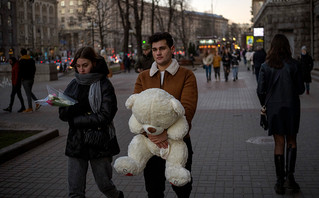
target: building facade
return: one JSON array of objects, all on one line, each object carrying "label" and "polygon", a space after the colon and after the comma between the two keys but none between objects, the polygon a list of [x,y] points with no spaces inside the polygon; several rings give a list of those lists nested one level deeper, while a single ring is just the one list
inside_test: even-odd
[{"label": "building facade", "polygon": [[[275,34],[280,33],[286,35],[290,43],[292,51],[293,57],[296,58],[300,55],[301,49],[302,46],[306,46],[309,52],[315,60],[316,64],[318,64],[319,56],[319,0],[264,0],[262,5],[258,11],[256,10],[252,12],[257,13],[254,17],[254,27],[264,27],[264,46],[265,50],[269,49],[271,40]],[[253,0],[253,6],[255,2],[256,3],[262,2]]]},{"label": "building facade", "polygon": [[[59,44],[60,54],[74,54],[79,47],[87,45],[92,46],[98,51],[104,48],[107,54],[117,53],[122,51],[123,45],[124,32],[118,6],[116,0],[105,0],[110,6],[107,23],[105,25],[106,27],[103,32],[104,36],[104,46],[100,46],[101,41],[99,29],[96,23],[88,20],[87,17],[83,18],[78,14],[83,11],[84,7],[83,0],[60,0],[58,4],[58,20]],[[216,38],[221,37],[227,32],[228,20],[223,17],[218,15],[195,12],[191,12],[185,11],[185,26],[188,42],[197,43],[200,36],[215,36]],[[163,31],[167,31],[167,23],[169,15],[169,9],[161,6],[156,9],[155,18],[154,32]],[[142,39],[146,41],[151,34],[151,4],[146,2],[144,4],[144,18],[142,22]],[[182,49],[182,42],[179,35],[181,23],[180,11],[174,11],[175,20],[172,23],[170,32],[175,39],[177,49]],[[129,17],[131,26],[129,40],[129,51],[132,53],[136,53],[135,25],[134,12],[131,7]]]},{"label": "building facade", "polygon": [[1,28],[0,33],[0,54],[7,57],[13,56],[18,57],[21,48],[25,48],[35,57],[41,56],[47,59],[53,58],[56,54],[58,49],[57,18],[57,0],[2,0],[0,3],[1,4],[0,23]]}]

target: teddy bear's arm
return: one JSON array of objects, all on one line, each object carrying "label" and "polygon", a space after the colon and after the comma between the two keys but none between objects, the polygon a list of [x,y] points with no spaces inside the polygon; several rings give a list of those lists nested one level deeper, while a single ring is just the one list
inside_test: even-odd
[{"label": "teddy bear's arm", "polygon": [[132,115],[129,120],[129,127],[131,132],[135,134],[140,134],[144,132],[143,126],[139,123],[133,114]]},{"label": "teddy bear's arm", "polygon": [[178,120],[171,126],[167,129],[168,138],[171,139],[175,140],[179,140],[183,139],[184,136],[188,133],[189,127],[185,115]]}]

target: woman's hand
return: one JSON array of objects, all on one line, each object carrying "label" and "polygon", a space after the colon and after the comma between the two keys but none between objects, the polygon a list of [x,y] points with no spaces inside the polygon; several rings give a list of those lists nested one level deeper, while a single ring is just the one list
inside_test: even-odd
[{"label": "woman's hand", "polygon": [[164,149],[168,148],[168,143],[167,139],[168,139],[167,131],[166,129],[163,131],[164,132],[158,135],[153,135],[147,134],[149,139],[160,148],[166,148]]}]

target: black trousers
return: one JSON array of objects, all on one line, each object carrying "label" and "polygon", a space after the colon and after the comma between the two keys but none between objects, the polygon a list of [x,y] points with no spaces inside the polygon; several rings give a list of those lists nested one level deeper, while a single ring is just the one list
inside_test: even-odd
[{"label": "black trousers", "polygon": [[15,96],[17,93],[17,95],[19,99],[21,104],[21,108],[22,108],[26,107],[24,106],[24,102],[21,91],[21,84],[16,84],[18,85],[12,85],[12,89],[10,97],[10,102],[9,106],[11,109],[14,103]]},{"label": "black trousers", "polygon": [[[166,178],[165,177],[165,165],[166,161],[163,159],[157,156],[153,156],[148,162],[145,169],[144,170],[144,175],[146,190],[148,193],[148,197],[151,198],[163,198],[164,196]],[[190,197],[191,192],[192,188],[192,181],[181,187],[179,187],[172,185],[172,187],[176,194],[178,198],[186,198]],[[184,138],[184,142],[186,143],[188,150],[188,157],[185,168],[191,172],[192,158],[193,152],[190,138]]]}]

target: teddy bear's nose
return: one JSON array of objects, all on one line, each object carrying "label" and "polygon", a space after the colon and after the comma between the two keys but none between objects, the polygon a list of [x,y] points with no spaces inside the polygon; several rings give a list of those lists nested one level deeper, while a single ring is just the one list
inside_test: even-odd
[{"label": "teddy bear's nose", "polygon": [[153,133],[157,132],[156,131],[156,129],[151,127],[149,127],[147,128],[148,132]]}]

